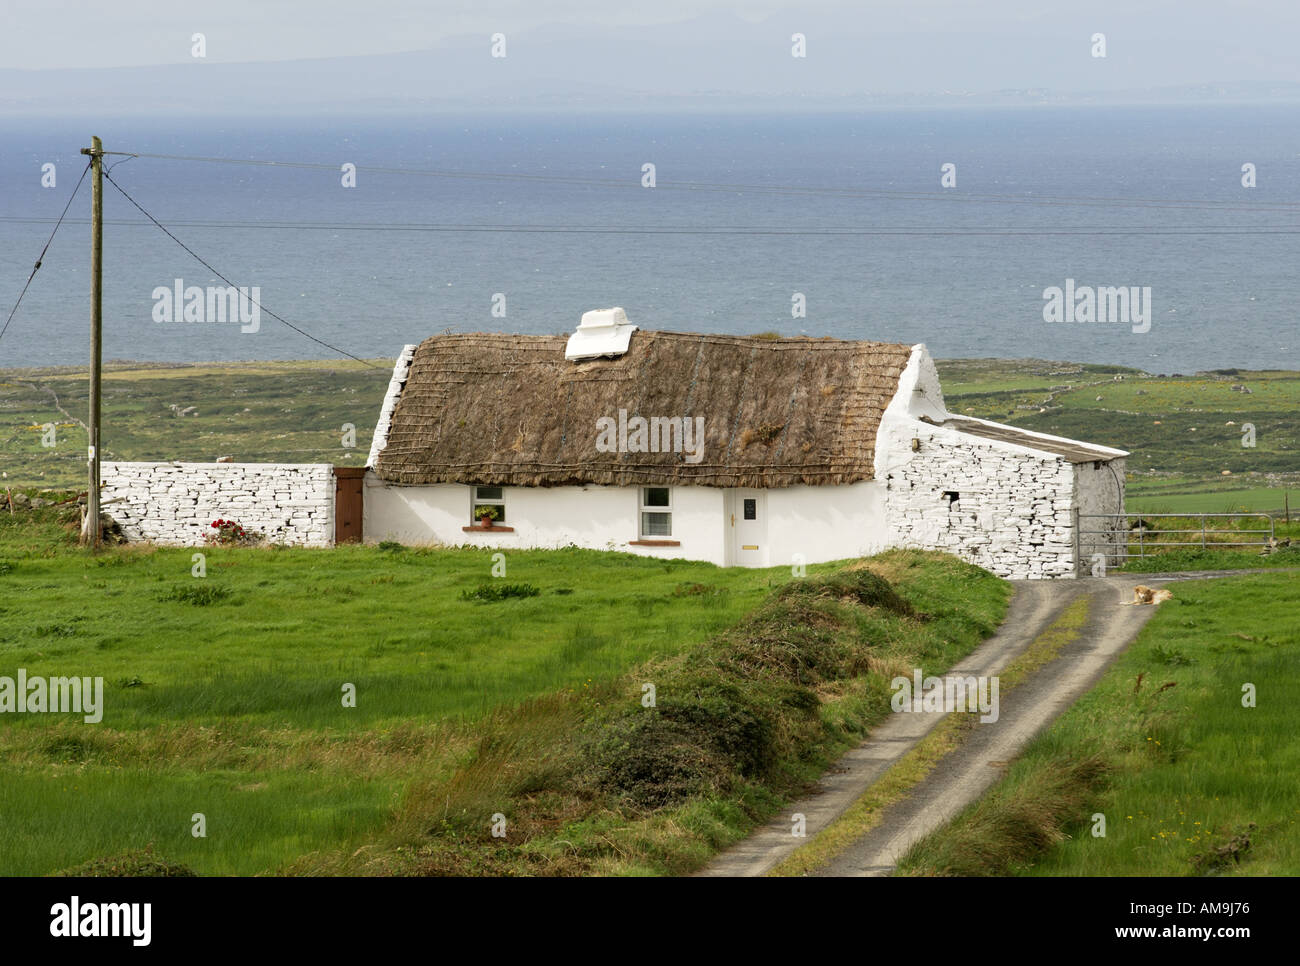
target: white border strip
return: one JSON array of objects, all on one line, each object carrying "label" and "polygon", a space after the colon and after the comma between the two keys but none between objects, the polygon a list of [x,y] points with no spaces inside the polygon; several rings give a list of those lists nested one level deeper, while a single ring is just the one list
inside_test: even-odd
[{"label": "white border strip", "polygon": [[368,469],[373,469],[380,454],[387,444],[393,414],[408,377],[410,367],[417,345],[408,343],[396,359],[392,377],[389,384],[372,440],[372,444],[366,465]]}]

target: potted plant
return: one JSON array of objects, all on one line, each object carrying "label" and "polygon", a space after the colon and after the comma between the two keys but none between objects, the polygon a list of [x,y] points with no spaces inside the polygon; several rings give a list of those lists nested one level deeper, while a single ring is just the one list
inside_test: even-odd
[{"label": "potted plant", "polygon": [[499,513],[496,507],[491,505],[480,505],[475,507],[474,516],[481,521],[481,526],[485,529],[491,529],[494,520],[499,519]]}]

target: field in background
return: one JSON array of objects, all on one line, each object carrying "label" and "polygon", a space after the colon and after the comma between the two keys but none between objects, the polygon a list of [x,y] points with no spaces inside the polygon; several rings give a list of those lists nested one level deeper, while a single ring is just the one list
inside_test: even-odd
[{"label": "field in background", "polygon": [[[1227,370],[1191,375],[1153,376],[1131,368],[1021,360],[953,360],[937,363],[950,411],[1128,450],[1127,509],[1142,512],[1209,512],[1282,511],[1288,494],[1300,494],[1300,462],[1296,455],[1300,430],[1295,413],[1300,412],[1300,372]],[[1242,446],[1246,423],[1254,425],[1254,447]]]},{"label": "field in background", "polygon": [[[1300,411],[1300,371],[1251,372],[1231,370],[1187,376],[1152,376],[1131,368],[1021,360],[950,360],[937,363],[951,411],[1129,450],[1128,508],[1143,512],[1193,512],[1282,511],[1289,492],[1300,493],[1296,413]],[[225,456],[247,462],[326,462],[354,466],[363,464],[390,373],[391,360],[371,360],[376,369],[353,362],[258,362],[210,365],[110,364],[104,378],[104,459],[210,461]],[[80,485],[84,473],[86,390],[84,370],[0,370],[0,469],[10,485],[61,487]],[[56,423],[56,447],[42,447],[42,425]],[[1245,422],[1255,425],[1255,447],[1241,446]],[[355,427],[355,446],[344,447],[345,423]]]},{"label": "field in background", "polygon": [[[347,466],[363,466],[391,373],[392,360],[372,360],[373,369],[347,359],[334,362],[260,362],[186,365],[107,363],[103,378],[103,459],[109,461],[210,461],[229,456],[236,462],[326,462]],[[0,467],[10,485],[57,487],[85,486],[87,387],[84,369],[25,370],[0,370]],[[54,448],[42,445],[43,428],[52,422],[56,428]],[[347,423],[355,428],[355,445],[343,446]]]}]

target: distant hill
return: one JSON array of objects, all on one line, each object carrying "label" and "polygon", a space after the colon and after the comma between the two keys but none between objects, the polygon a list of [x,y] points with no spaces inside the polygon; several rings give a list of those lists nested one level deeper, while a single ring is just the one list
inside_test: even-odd
[{"label": "distant hill", "polygon": [[[1128,32],[1103,62],[1090,58],[1083,29],[1065,35],[1045,28],[989,29],[976,35],[944,24],[923,34],[877,27],[864,17],[848,23],[827,12],[777,15],[758,23],[720,12],[682,22],[644,26],[551,25],[506,34],[506,57],[492,57],[490,33],[451,37],[435,48],[388,55],[239,63],[239,37],[208,36],[206,58],[158,66],[43,70],[0,69],[0,115],[83,116],[393,112],[500,109],[575,110],[727,108],[772,110],[974,105],[1300,101],[1300,84],[1283,80],[1213,84],[1179,84],[1190,75],[1175,42]],[[1227,57],[1216,70],[1271,72],[1261,61]],[[791,38],[796,32],[806,36],[807,57],[791,57]],[[1076,43],[1078,56],[1062,56],[1062,44]]]}]

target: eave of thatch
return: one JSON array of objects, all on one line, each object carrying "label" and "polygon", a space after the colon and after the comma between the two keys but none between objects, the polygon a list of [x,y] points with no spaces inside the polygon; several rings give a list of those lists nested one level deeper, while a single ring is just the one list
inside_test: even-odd
[{"label": "eave of thatch", "polygon": [[[893,397],[912,350],[907,345],[800,338],[767,339],[638,330],[624,355],[575,363],[564,360],[565,338],[483,334],[440,335],[426,340],[415,350],[384,446],[372,468],[383,481],[405,484],[470,483],[482,485],[673,484],[725,487],[775,487],[852,483],[872,479],[876,436],[883,411]],[[617,418],[621,408],[630,416],[704,417],[704,436],[697,463],[678,452],[601,452],[597,447],[599,417]]]}]

